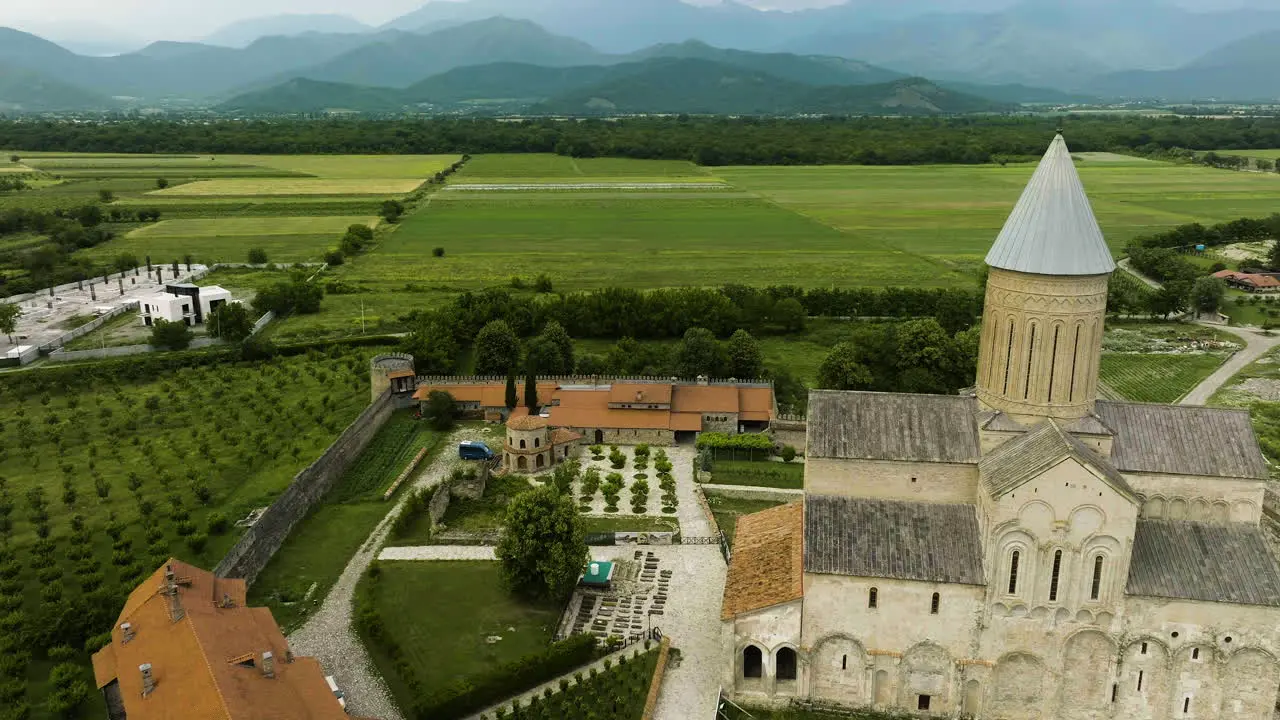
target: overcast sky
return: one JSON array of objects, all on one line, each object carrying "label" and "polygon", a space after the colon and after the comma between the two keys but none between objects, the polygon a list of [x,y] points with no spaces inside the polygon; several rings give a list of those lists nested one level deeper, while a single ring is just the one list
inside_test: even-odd
[{"label": "overcast sky", "polygon": [[[378,25],[421,6],[425,0],[0,0],[0,24],[52,37],[84,37],[94,35],[94,28],[109,28],[113,34],[148,40],[161,39],[188,40],[206,36],[225,24],[238,19],[286,13],[339,13],[352,16],[370,25]],[[789,10],[838,4],[844,0],[739,0],[760,8]],[[1280,7],[1280,0],[1174,0],[1179,4],[1199,9],[1232,7],[1242,5]],[[950,4],[961,10],[966,4],[966,0],[951,0]],[[685,0],[702,4],[713,3],[719,0]],[[991,5],[990,0],[974,0],[974,4]]]}]

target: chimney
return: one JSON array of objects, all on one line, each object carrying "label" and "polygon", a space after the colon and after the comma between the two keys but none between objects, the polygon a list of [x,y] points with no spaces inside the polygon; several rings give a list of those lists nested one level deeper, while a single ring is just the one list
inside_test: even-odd
[{"label": "chimney", "polygon": [[122,644],[126,644],[134,638],[135,634],[130,622],[120,623],[120,627],[122,634]]},{"label": "chimney", "polygon": [[267,651],[262,653],[261,658],[261,669],[263,676],[269,679],[275,677],[274,666],[274,659],[272,651]]},{"label": "chimney", "polygon": [[172,564],[166,564],[164,585],[162,587],[162,593],[166,595],[169,614],[171,621],[175,623],[181,620],[185,617],[185,611],[181,603],[176,582],[176,578]]},{"label": "chimney", "polygon": [[152,673],[152,665],[149,663],[144,663],[138,667],[142,675],[143,689],[143,697],[147,696],[155,690],[156,683]]}]

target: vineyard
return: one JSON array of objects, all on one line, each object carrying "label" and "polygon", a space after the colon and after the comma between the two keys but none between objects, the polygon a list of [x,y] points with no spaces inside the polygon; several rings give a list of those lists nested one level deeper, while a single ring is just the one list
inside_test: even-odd
[{"label": "vineyard", "polygon": [[[12,374],[0,381],[0,557],[1,651],[13,661],[0,667],[0,704],[15,717],[73,716],[88,697],[79,690],[91,682],[87,650],[96,649],[135,583],[173,556],[210,568],[236,539],[234,523],[252,510],[269,505],[297,473],[322,452],[368,403],[368,351],[336,349],[326,355],[317,353],[256,364],[211,361],[194,356],[166,364],[137,361]],[[44,685],[56,662],[68,666],[58,672],[62,687]]]},{"label": "vineyard", "polygon": [[561,679],[557,689],[547,688],[542,694],[497,710],[492,716],[482,715],[480,720],[640,720],[657,665],[660,650],[656,647],[645,651],[627,652],[619,656],[616,663],[606,659],[601,670],[592,667],[586,674],[580,671],[573,674],[573,680]]},{"label": "vineyard", "polygon": [[1216,370],[1225,360],[1225,355],[1214,353],[1190,354],[1139,354],[1103,353],[1100,374],[1101,379],[1125,399],[1138,402],[1174,403]]}]

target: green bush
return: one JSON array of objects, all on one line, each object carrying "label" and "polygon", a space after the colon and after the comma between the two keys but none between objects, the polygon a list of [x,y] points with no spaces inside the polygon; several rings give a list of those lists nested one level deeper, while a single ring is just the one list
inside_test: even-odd
[{"label": "green bush", "polygon": [[773,440],[765,433],[748,433],[735,435],[713,432],[706,432],[699,435],[696,444],[697,449],[756,451],[772,452],[773,447]]},{"label": "green bush", "polygon": [[796,448],[790,445],[787,445],[782,448],[781,457],[784,462],[792,462],[797,455]]},{"label": "green bush", "polygon": [[613,469],[623,469],[626,465],[626,455],[615,447],[610,453],[609,458],[610,464]]}]

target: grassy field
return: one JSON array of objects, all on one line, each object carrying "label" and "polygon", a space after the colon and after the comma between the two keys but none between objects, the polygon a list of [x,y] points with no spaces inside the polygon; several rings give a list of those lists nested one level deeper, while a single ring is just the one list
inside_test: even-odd
[{"label": "grassy field", "polygon": [[272,262],[318,262],[325,252],[335,247],[348,226],[355,224],[375,227],[380,219],[369,216],[319,216],[315,217],[239,217],[165,220],[139,227],[118,240],[84,253],[89,257],[105,259],[127,252],[141,258],[149,255],[157,260],[183,257],[189,253],[196,262],[207,264],[215,262],[245,262],[249,249],[258,248],[265,250]]},{"label": "grassy field", "polygon": [[799,463],[755,462],[747,461],[717,460],[713,464],[711,483],[789,489],[803,489],[804,465]]},{"label": "grassy field", "polygon": [[[119,375],[85,381],[42,381],[40,373],[17,373],[0,382],[0,503],[6,546],[14,550],[17,575],[3,584],[6,596],[17,587],[32,623],[68,607],[79,608],[65,640],[80,649],[85,638],[108,629],[125,597],[139,579],[173,555],[203,567],[213,567],[240,534],[232,524],[254,509],[269,505],[298,471],[314,460],[368,403],[368,349],[278,359],[263,364],[196,367],[150,373],[148,379],[131,380]],[[30,696],[36,718],[44,718],[41,667],[47,675],[42,644],[34,644]],[[35,589],[51,587],[58,592],[36,593]]]},{"label": "grassy field", "polygon": [[1214,152],[1220,155],[1229,155],[1269,159],[1280,159],[1280,149],[1247,149],[1243,150],[1219,150]]},{"label": "grassy field", "polygon": [[1254,430],[1264,454],[1274,469],[1280,462],[1280,349],[1272,351],[1240,371],[1211,398],[1209,404],[1214,406],[1249,409]]},{"label": "grassy field", "polygon": [[[423,697],[460,680],[492,670],[495,666],[541,651],[550,643],[561,611],[558,605],[531,605],[515,599],[503,587],[497,562],[478,561],[422,562],[380,562],[381,576],[370,588],[357,594],[359,613],[368,601],[387,627],[394,631],[410,673],[421,682]],[[410,707],[415,698],[393,661],[371,642],[366,644],[375,663],[401,707]],[[363,591],[370,582],[367,578],[361,581]],[[496,635],[501,641],[486,641]]]},{"label": "grassy field", "polygon": [[640,160],[617,158],[573,158],[565,156],[545,154],[492,154],[475,156],[455,178],[458,183],[524,182],[528,179],[557,182],[578,180],[587,181],[601,179],[616,180],[620,178],[650,178],[670,181],[715,178],[715,172],[686,161],[670,160]]},{"label": "grassy field", "polygon": [[288,539],[257,579],[251,589],[250,602],[271,607],[277,622],[288,631],[303,621],[308,613],[319,606],[351,557],[392,507],[392,503],[383,499],[383,493],[422,447],[430,451],[419,466],[425,468],[443,449],[442,436],[430,430],[425,423],[414,419],[412,410],[403,410],[396,413],[378,433],[356,462],[305,519],[295,527]]},{"label": "grassy field", "polygon": [[359,195],[401,195],[411,192],[423,182],[418,179],[381,179],[363,178],[341,179],[306,178],[229,178],[223,179],[198,181],[164,189],[150,191],[148,195],[165,197],[212,196],[230,197],[247,196],[304,196],[317,195],[336,196]]}]

